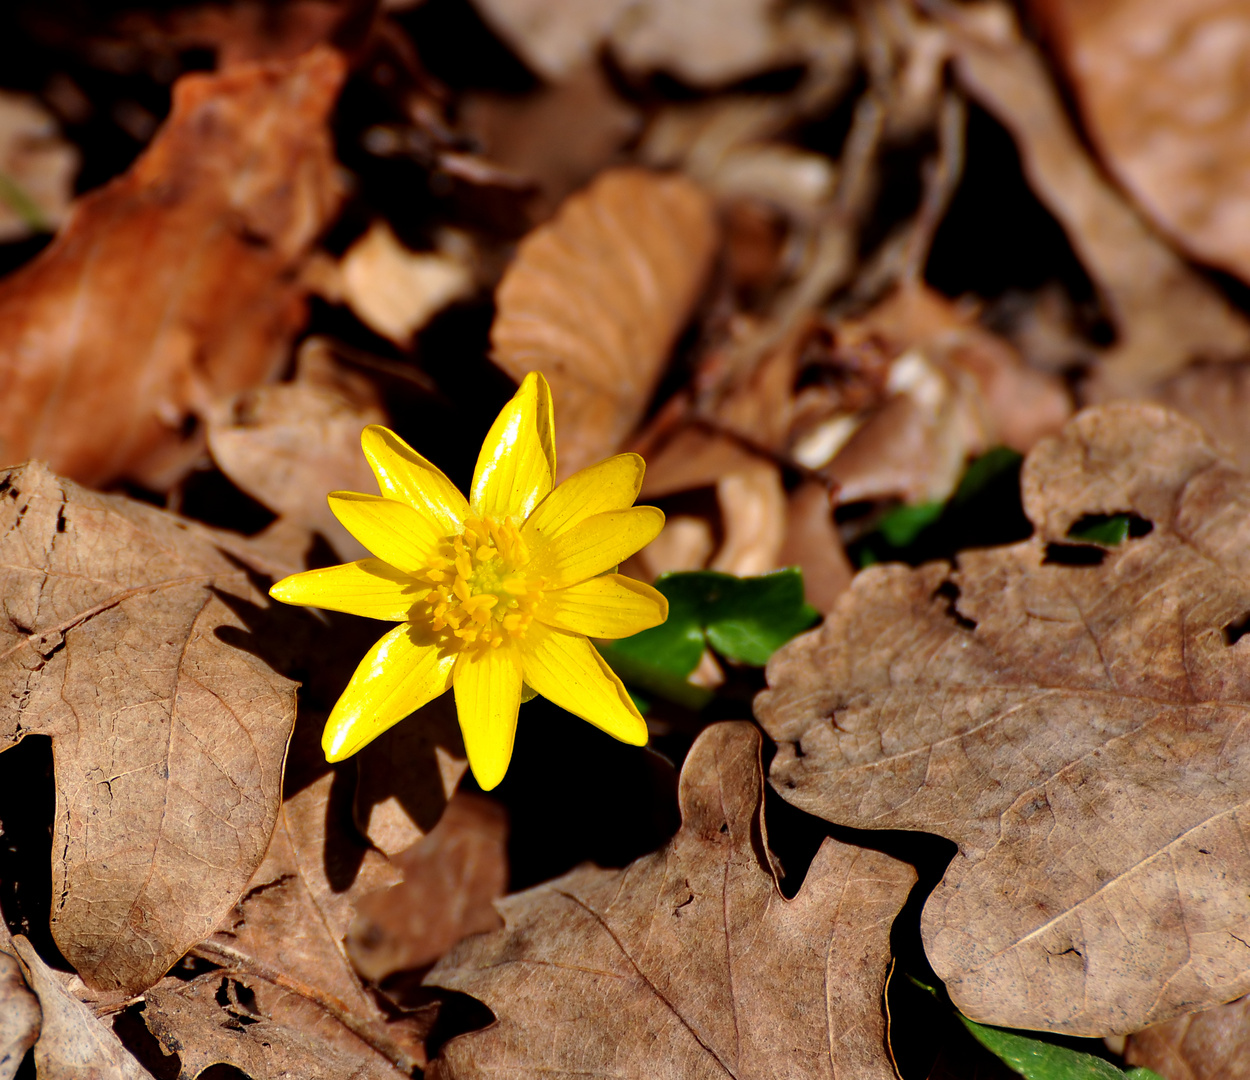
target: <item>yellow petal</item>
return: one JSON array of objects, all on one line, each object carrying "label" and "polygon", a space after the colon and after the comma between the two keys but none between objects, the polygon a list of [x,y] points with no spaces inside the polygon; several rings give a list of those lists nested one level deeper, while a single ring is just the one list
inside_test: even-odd
[{"label": "yellow petal", "polygon": [[615,456],[578,472],[557,486],[537,507],[526,522],[522,534],[528,544],[557,536],[595,514],[631,507],[639,492],[646,465],[640,455],[629,453]]},{"label": "yellow petal", "polygon": [[323,608],[381,620],[404,621],[420,590],[413,579],[380,559],[363,559],[351,563],[313,570],[286,577],[270,588],[270,596],[285,603]]},{"label": "yellow petal", "polygon": [[477,462],[471,488],[470,503],[474,513],[500,518],[510,515],[522,521],[552,489],[556,468],[551,396],[547,382],[541,374],[533,372],[526,376],[517,392],[495,420],[482,446]]},{"label": "yellow petal", "polygon": [[468,758],[474,777],[483,790],[491,790],[503,779],[512,755],[519,707],[522,694],[522,673],[520,659],[515,645],[506,642],[501,647],[460,653],[454,672],[454,689],[458,716]]},{"label": "yellow petal", "polygon": [[341,491],[329,494],[328,499],[331,510],[348,531],[376,556],[401,570],[412,573],[429,566],[442,534],[433,521],[407,504],[381,497],[352,492]]},{"label": "yellow petal", "polygon": [[436,522],[446,536],[459,531],[468,512],[468,503],[463,495],[442,472],[390,430],[380,425],[370,425],[364,429],[361,439],[362,448],[372,468],[384,497],[406,503]]},{"label": "yellow petal", "polygon": [[450,686],[455,654],[442,655],[435,645],[423,641],[412,625],[404,624],[393,629],[373,646],[359,665],[331,713],[323,733],[322,746],[328,762],[340,761],[353,754],[396,723],[446,690]]},{"label": "yellow petal", "polygon": [[546,578],[548,588],[557,589],[584,581],[614,567],[650,542],[662,529],[664,522],[663,512],[653,507],[634,507],[627,509],[600,513],[589,518],[545,543],[533,545],[530,566],[533,572]]},{"label": "yellow petal", "polygon": [[521,656],[525,681],[539,693],[560,707],[580,717],[621,741],[634,745],[644,745],[647,741],[647,726],[619,679],[585,637],[549,628],[537,622],[530,626],[521,644]]},{"label": "yellow petal", "polygon": [[628,636],[661,624],[667,618],[668,600],[652,587],[622,575],[608,574],[562,589],[545,591],[534,611],[535,618],[548,625],[569,632],[602,638],[618,638]]}]

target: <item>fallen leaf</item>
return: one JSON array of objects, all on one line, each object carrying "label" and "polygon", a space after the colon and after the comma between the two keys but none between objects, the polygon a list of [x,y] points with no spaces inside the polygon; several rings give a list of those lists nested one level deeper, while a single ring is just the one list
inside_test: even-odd
[{"label": "fallen leaf", "polygon": [[786,498],[778,467],[758,458],[752,469],[722,475],[716,486],[724,530],[724,541],[709,565],[711,569],[740,576],[759,575],[778,568],[781,551],[785,540],[786,519]]},{"label": "fallen leaf", "polygon": [[[1022,476],[1025,509],[1037,532],[1020,545],[961,552],[957,565],[877,566],[858,574],[821,630],[797,639],[774,655],[756,713],[779,745],[771,782],[788,801],[829,820],[861,828],[916,829],[948,836],[960,850],[925,906],[922,927],[927,956],[961,1012],[982,1023],[1096,1036],[1133,1031],[1250,989],[1250,867],[1238,827],[1250,784],[1250,759],[1240,735],[1250,688],[1249,643],[1237,643],[1250,601],[1245,532],[1250,485],[1186,420],[1152,405],[1123,404],[1084,412],[1031,452]],[[1073,540],[1089,523],[1129,513],[1129,538],[1116,546]]]},{"label": "fallen leaf", "polygon": [[838,597],[849,586],[853,572],[844,550],[840,535],[833,520],[830,492],[823,483],[809,480],[803,482],[788,496],[785,539],[777,560],[781,566],[797,566],[802,570],[806,600],[820,613],[831,611]]},{"label": "fallen leaf", "polygon": [[1128,1064],[1150,1068],[1170,1080],[1247,1080],[1250,1076],[1250,998],[1242,998],[1151,1027],[1128,1036],[1123,1056]]},{"label": "fallen leaf", "polygon": [[[0,951],[0,1080],[12,1080],[19,1068],[27,1051],[34,1045],[40,1034],[42,1015],[38,999],[27,986],[17,959],[6,952]],[[7,939],[7,930],[0,930],[0,937]],[[11,948],[11,941],[5,940],[4,947]]]},{"label": "fallen leaf", "polygon": [[346,945],[356,969],[375,984],[396,972],[429,966],[467,935],[496,930],[501,924],[492,902],[503,896],[507,888],[506,814],[496,802],[462,792],[451,798],[441,819],[429,834],[394,860],[405,876],[401,883],[361,897]]},{"label": "fallen leaf", "polygon": [[1244,470],[1250,471],[1250,430],[1245,421],[1250,405],[1250,364],[1236,362],[1232,363],[1194,365],[1162,384],[1153,397],[1157,402],[1181,413],[1200,426],[1215,443]]},{"label": "fallen leaf", "polygon": [[90,987],[138,992],[153,984],[223,917],[259,863],[278,811],[283,757],[295,715],[294,685],[264,661],[244,618],[268,602],[234,561],[220,551],[209,532],[145,504],[86,491],[34,462],[0,476],[0,558],[5,617],[0,632],[4,692],[13,703],[0,736],[6,749],[32,733],[53,737],[58,808],[54,835],[52,930],[58,945]]},{"label": "fallen leaf", "polygon": [[982,4],[975,17],[946,7],[957,76],[967,91],[1011,132],[1019,149],[1024,171],[1035,193],[1059,221],[1106,304],[1118,332],[1118,342],[1105,352],[1090,393],[1097,398],[1137,395],[1196,359],[1225,360],[1250,352],[1250,323],[1156,236],[1103,177],[1075,133],[1039,50],[1021,38],[1011,11],[1005,4]]},{"label": "fallen leaf", "polygon": [[521,57],[532,69],[551,82],[558,82],[593,60],[600,44],[629,0],[574,0],[554,4],[549,0],[476,0],[474,5],[489,24]]},{"label": "fallen leaf", "polygon": [[77,202],[57,239],[30,263],[0,282],[0,393],[7,404],[0,421],[0,459],[11,462],[37,456],[78,481],[98,486],[125,477],[164,490],[203,452],[203,432],[186,432],[213,401],[275,377],[286,361],[290,342],[304,320],[303,288],[295,273],[311,242],[333,214],[339,199],[327,119],[343,76],[343,60],[331,50],[321,47],[294,61],[241,66],[223,74],[188,74],[175,85],[172,115],[143,156],[122,176]]},{"label": "fallen leaf", "polygon": [[42,1018],[39,1036],[34,1046],[35,1069],[40,1080],[68,1080],[85,1077],[107,1080],[151,1080],[151,1076],[126,1049],[108,1025],[96,1017],[87,1006],[68,994],[25,938],[19,936],[12,938],[12,946],[27,982],[38,998]]},{"label": "fallen leaf", "polygon": [[443,1078],[551,1072],[683,1078],[774,1076],[781,1061],[794,1076],[894,1078],[885,1050],[881,998],[889,961],[888,930],[916,878],[913,869],[882,854],[825,839],[795,899],[785,900],[777,887],[764,832],[759,735],[751,724],[717,724],[703,731],[686,760],[679,785],[683,825],[669,845],[617,872],[584,865],[561,878],[496,903],[506,928],[462,943],[432,970],[426,984],[471,993],[495,1012],[496,1024],[448,1042],[430,1073]]},{"label": "fallen leaf", "polygon": [[214,1065],[227,1065],[240,1069],[253,1080],[286,1080],[292,1076],[307,1080],[395,1080],[409,1073],[399,1071],[377,1057],[365,1057],[309,1031],[271,1018],[263,1009],[256,991],[266,992],[257,982],[212,972],[183,985],[162,985],[146,993],[143,1019],[168,1053],[177,1054],[181,1062],[180,1077],[195,1078]]},{"label": "fallen leaf", "polygon": [[476,287],[471,269],[453,255],[437,251],[415,253],[402,246],[387,223],[379,219],[345,253],[340,263],[339,274],[343,298],[367,326],[404,348],[410,345],[414,334],[445,306],[472,295]]},{"label": "fallen leaf", "polygon": [[1250,200],[1245,195],[1243,178],[1250,165],[1250,94],[1241,75],[1250,59],[1250,14],[1242,4],[1225,0],[1188,0],[1184,3],[1149,0],[1116,0],[1094,5],[1073,0],[1031,0],[1030,9],[1048,31],[1048,37],[1068,75],[1088,133],[1111,172],[1152,220],[1192,256],[1250,280]]},{"label": "fallen leaf", "polygon": [[521,244],[497,291],[498,313],[491,333],[494,361],[518,382],[529,371],[541,371],[550,382],[556,414],[562,418],[557,436],[557,458],[562,478],[617,451],[640,419],[660,377],[671,346],[689,316],[710,265],[717,237],[709,199],[698,187],[678,175],[664,176],[632,168],[603,172],[589,188],[567,200],[553,221],[533,231]]},{"label": "fallen leaf", "polygon": [[42,231],[55,230],[65,218],[73,193],[73,181],[79,165],[78,150],[60,137],[54,118],[31,96],[0,91],[0,242],[8,242]]},{"label": "fallen leaf", "polygon": [[372,382],[336,364],[324,343],[312,338],[301,347],[296,377],[292,382],[251,389],[213,404],[207,412],[207,440],[216,464],[235,485],[290,523],[323,536],[344,561],[365,557],[367,552],[331,514],[325,495],[332,490],[370,491],[377,484],[360,447],[361,431],[368,425],[388,422]]}]

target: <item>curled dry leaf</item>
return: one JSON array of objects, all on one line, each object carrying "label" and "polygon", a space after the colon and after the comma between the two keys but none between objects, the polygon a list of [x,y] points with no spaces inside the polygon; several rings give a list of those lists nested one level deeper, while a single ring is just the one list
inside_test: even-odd
[{"label": "curled dry leaf", "polygon": [[365,557],[367,553],[330,512],[325,493],[332,490],[370,491],[377,484],[359,445],[364,426],[387,421],[372,382],[337,365],[324,345],[312,338],[301,349],[295,381],[252,389],[216,403],[207,411],[208,446],[218,467],[241,489],[294,526],[323,535],[344,561]]},{"label": "curled dry leaf", "polygon": [[27,982],[38,998],[42,1020],[38,1039],[34,1045],[35,1069],[40,1080],[76,1080],[83,1076],[104,1080],[152,1080],[151,1076],[125,1048],[108,1024],[95,1016],[87,1006],[70,995],[24,937],[16,936],[11,943]]},{"label": "curled dry leaf", "polygon": [[79,164],[78,150],[60,138],[54,118],[32,97],[0,91],[0,242],[7,242],[27,236],[38,229],[55,229],[63,221],[72,197],[73,180]]},{"label": "curled dry leaf", "polygon": [[506,893],[508,874],[506,849],[507,815],[496,802],[462,792],[451,798],[441,819],[427,836],[394,860],[405,876],[403,882],[360,898],[346,945],[357,970],[376,984],[395,972],[422,968],[434,962],[467,935],[498,929],[501,921],[492,904]]},{"label": "curled dry leaf", "polygon": [[498,313],[491,334],[495,362],[518,382],[529,371],[541,371],[550,382],[557,417],[557,458],[561,478],[618,450],[642,415],[660,377],[674,339],[686,321],[708,270],[717,238],[710,201],[698,187],[678,175],[664,176],[633,168],[602,173],[590,187],[567,200],[554,220],[532,232],[522,243],[497,292]]},{"label": "curled dry leaf", "polygon": [[1075,0],[1032,0],[1029,7],[1041,20],[1068,73],[1088,131],[1111,171],[1153,220],[1193,256],[1250,280],[1250,201],[1243,181],[1250,164],[1250,94],[1242,74],[1250,61],[1250,10],[1230,0],[1188,0],[1184,3],[1130,0],[1091,4]]},{"label": "curled dry leaf", "polygon": [[303,290],[294,272],[338,203],[328,116],[343,76],[343,63],[337,53],[321,47],[294,61],[241,66],[223,74],[188,74],[175,85],[172,115],[146,152],[126,174],[80,200],[52,246],[0,284],[0,392],[6,404],[0,423],[0,461],[39,457],[67,476],[97,486],[126,476],[159,490],[169,486],[202,451],[202,436],[186,430],[212,401],[274,377],[287,359],[290,341],[304,320]]},{"label": "curled dry leaf", "polygon": [[246,621],[268,602],[205,530],[141,503],[84,490],[35,462],[0,476],[0,593],[5,601],[0,630],[0,678],[12,707],[0,727],[0,746],[11,746],[30,733],[53,737],[58,808],[54,835],[52,930],[58,946],[90,987],[138,992],[155,983],[173,962],[217,925],[260,862],[278,812],[283,757],[295,715],[295,684],[271,669]]},{"label": "curled dry leaf", "polygon": [[763,459],[758,459],[752,468],[723,475],[716,484],[725,537],[710,565],[711,569],[742,576],[762,574],[777,568],[786,533],[786,497],[778,468]]},{"label": "curled dry leaf", "polygon": [[912,868],[879,853],[824,840],[795,899],[780,895],[765,847],[759,734],[751,724],[717,724],[701,733],[685,762],[680,781],[681,829],[667,846],[617,872],[585,866],[549,883],[497,902],[505,929],[464,942],[433,969],[426,983],[470,993],[486,1003],[498,1018],[493,1026],[449,1041],[435,1065],[437,1076],[451,1078],[560,1072],[678,1078],[775,1076],[779,1060],[797,1076],[887,1080],[895,1075],[885,1053],[881,998],[890,955],[888,932],[916,877]]},{"label": "curled dry leaf", "polygon": [[[798,639],[774,655],[756,713],[779,745],[771,781],[786,799],[829,820],[858,827],[918,829],[951,837],[960,850],[923,910],[922,930],[929,959],[959,1008],[978,1022],[1095,1035],[1129,1032],[1244,993],[1250,981],[1250,861],[1241,835],[1250,791],[1250,748],[1243,735],[1250,696],[1250,641],[1238,639],[1250,608],[1250,479],[1223,459],[1192,424],[1158,407],[1128,404],[1086,411],[1032,451],[1022,474],[1025,508],[1038,533],[1022,544],[962,553],[957,566],[875,567],[858,575],[822,629]],[[1068,531],[1090,515],[1136,514],[1132,538],[1111,549],[1072,543]]]},{"label": "curled dry leaf", "polygon": [[1092,392],[1095,396],[1136,395],[1196,359],[1224,360],[1250,351],[1250,323],[1147,228],[1137,214],[1104,179],[1074,133],[1045,62],[1036,48],[1022,39],[1007,6],[995,3],[980,10],[995,17],[975,22],[949,7],[956,73],[969,94],[1004,124],[1015,138],[1027,177],[1038,197],[1058,219],[1107,306],[1120,336],[1117,344],[1106,352]]},{"label": "curled dry leaf", "polygon": [[1243,998],[1145,1029],[1128,1037],[1124,1052],[1125,1061],[1131,1065],[1149,1068],[1170,1080],[1250,1080],[1250,998]]},{"label": "curled dry leaf", "polygon": [[[23,1060],[25,1053],[34,1045],[40,1034],[42,1015],[38,999],[27,986],[16,956],[0,950],[0,1080],[12,1080]],[[0,937],[7,938],[7,929],[0,931]],[[5,941],[3,947],[12,948],[11,942]]]}]

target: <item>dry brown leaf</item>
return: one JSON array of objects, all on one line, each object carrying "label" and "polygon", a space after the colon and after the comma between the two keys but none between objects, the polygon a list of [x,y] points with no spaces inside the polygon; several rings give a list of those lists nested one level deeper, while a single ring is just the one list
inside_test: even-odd
[{"label": "dry brown leaf", "polygon": [[202,451],[203,436],[186,430],[212,401],[273,378],[287,359],[290,341],[304,320],[303,288],[294,274],[313,239],[337,207],[338,195],[327,116],[343,76],[343,60],[322,47],[295,61],[242,66],[220,75],[191,74],[176,83],[171,118],[130,171],[77,203],[59,237],[33,261],[0,283],[0,395],[6,403],[0,422],[0,461],[40,457],[61,473],[95,486],[127,476],[158,490],[169,486]]},{"label": "dry brown leaf", "polygon": [[400,884],[362,897],[346,943],[356,969],[376,984],[395,972],[421,968],[433,963],[466,936],[497,929],[502,923],[492,904],[506,892],[508,873],[506,850],[507,816],[498,803],[464,792],[451,798],[441,819],[427,836],[394,860],[405,876]]},{"label": "dry brown leaf", "polygon": [[145,994],[144,1020],[168,1053],[177,1054],[181,1062],[180,1077],[191,1080],[213,1065],[224,1064],[240,1069],[253,1080],[394,1080],[406,1075],[375,1056],[363,1056],[320,1036],[319,1032],[271,1018],[264,1009],[267,987],[260,982],[213,972],[183,985],[164,983]]},{"label": "dry brown leaf", "polygon": [[1042,21],[1070,77],[1088,131],[1111,171],[1155,222],[1193,256],[1250,280],[1250,204],[1243,181],[1250,164],[1250,94],[1243,76],[1250,59],[1250,11],[1238,0],[1117,0],[1094,4],[1077,0],[1031,0],[1030,9]]},{"label": "dry brown leaf", "polygon": [[278,810],[283,758],[295,713],[294,684],[271,669],[244,619],[267,603],[241,568],[219,550],[209,532],[144,504],[79,488],[36,463],[10,470],[0,480],[0,587],[5,613],[0,636],[4,692],[14,703],[0,733],[6,749],[30,733],[52,736],[58,801],[54,843],[52,927],[58,946],[92,988],[143,991],[222,918],[260,861]]},{"label": "dry brown leaf", "polygon": [[11,943],[27,982],[38,998],[41,1015],[41,1029],[34,1050],[36,1072],[40,1080],[79,1080],[84,1077],[102,1080],[152,1080],[151,1074],[127,1051],[109,1025],[97,1018],[87,1006],[70,995],[24,937],[16,936]]},{"label": "dry brown leaf", "polygon": [[30,235],[35,229],[31,219],[32,211],[48,229],[54,229],[62,223],[72,198],[74,177],[79,165],[79,154],[76,148],[61,139],[54,119],[33,97],[0,91],[0,242],[8,242]]},{"label": "dry brown leaf", "polygon": [[1104,179],[1074,133],[1050,74],[1038,50],[1020,37],[1009,7],[996,2],[981,5],[975,16],[957,14],[961,9],[948,5],[956,72],[970,95],[994,115],[1015,137],[1026,174],[1037,196],[1058,219],[1108,307],[1120,338],[1104,355],[1092,394],[1133,396],[1197,359],[1224,360],[1250,352],[1250,323],[1147,228],[1134,211]]},{"label": "dry brown leaf", "polygon": [[1250,364],[1242,363],[1197,364],[1164,383],[1153,397],[1156,401],[1183,414],[1198,424],[1226,455],[1234,459],[1242,470],[1250,471],[1250,426],[1245,422],[1250,410]]},{"label": "dry brown leaf", "polygon": [[360,448],[361,431],[370,424],[387,422],[373,383],[337,365],[324,345],[312,339],[301,348],[295,381],[248,390],[212,405],[207,414],[208,446],[217,465],[238,487],[292,524],[325,537],[343,561],[366,556],[364,547],[347,532],[330,511],[325,495],[332,490],[371,491],[377,483]]},{"label": "dry brown leaf", "polygon": [[[951,837],[960,850],[925,907],[922,929],[928,957],[959,1008],[977,1021],[1098,1036],[1132,1031],[1243,993],[1250,985],[1250,866],[1241,832],[1250,786],[1250,752],[1242,735],[1250,690],[1250,641],[1237,639],[1250,607],[1250,483],[1188,421],[1155,406],[1125,404],[1087,411],[1031,452],[1023,473],[1024,506],[1038,533],[1020,545],[961,553],[957,566],[875,567],[858,574],[821,630],[797,639],[774,655],[756,713],[779,745],[771,780],[782,796],[814,814],[855,827],[918,829]],[[1150,533],[1109,549],[1072,547],[1068,530],[1086,515],[1133,513],[1152,526]]]},{"label": "dry brown leaf", "polygon": [[387,222],[378,220],[345,253],[339,265],[337,278],[342,297],[365,324],[402,347],[410,346],[414,334],[444,307],[473,294],[475,283],[471,268],[452,254],[441,252],[413,252],[402,246]]},{"label": "dry brown leaf", "polygon": [[804,590],[807,601],[823,614],[831,610],[837,599],[849,585],[854,572],[845,553],[839,532],[833,520],[830,492],[823,483],[807,479],[788,496],[785,539],[776,563],[781,566],[799,566],[803,574]]},{"label": "dry brown leaf", "polygon": [[569,193],[587,182],[616,156],[624,144],[638,131],[641,121],[639,112],[614,93],[599,64],[589,64],[572,71],[557,84],[517,98],[491,94],[466,94],[459,109],[460,126],[479,141],[487,157],[520,175],[534,179],[541,191],[540,205],[531,208],[532,221],[544,220]]},{"label": "dry brown leaf", "polygon": [[679,794],[684,824],[669,845],[617,872],[584,866],[550,883],[498,902],[505,929],[464,942],[433,970],[426,983],[471,993],[495,1011],[495,1025],[448,1042],[429,1075],[450,1078],[550,1072],[678,1078],[775,1076],[781,1061],[795,1076],[892,1080],[894,1073],[885,1053],[881,998],[889,960],[888,931],[916,878],[912,868],[879,853],[824,840],[795,899],[782,898],[766,853],[758,731],[750,724],[715,724],[700,735],[683,766]]},{"label": "dry brown leaf", "polygon": [[629,168],[604,172],[589,188],[567,200],[554,220],[534,231],[523,241],[497,292],[498,314],[491,334],[495,362],[518,382],[529,371],[541,371],[551,384],[556,414],[562,418],[557,433],[557,458],[562,478],[617,451],[639,420],[661,375],[673,341],[687,319],[708,270],[716,241],[716,229],[708,196],[688,180]]},{"label": "dry brown leaf", "polygon": [[1250,998],[1243,998],[1148,1028],[1128,1037],[1124,1053],[1125,1063],[1152,1069],[1168,1080],[1250,1080]]},{"label": "dry brown leaf", "polygon": [[785,537],[787,519],[785,493],[778,468],[762,459],[748,470],[726,474],[718,480],[716,487],[724,531],[723,541],[709,568],[739,576],[759,575],[777,568]]},{"label": "dry brown leaf", "polygon": [[[0,1080],[12,1080],[23,1060],[25,1054],[35,1043],[40,1034],[42,1015],[38,999],[27,986],[16,957],[0,950]],[[10,940],[0,943],[5,948],[13,948]],[[7,939],[8,935],[6,929],[0,932],[0,937]]]}]

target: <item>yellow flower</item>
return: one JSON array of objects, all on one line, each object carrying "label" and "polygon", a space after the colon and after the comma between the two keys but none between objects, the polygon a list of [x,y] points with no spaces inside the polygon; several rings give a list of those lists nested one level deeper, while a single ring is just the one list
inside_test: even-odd
[{"label": "yellow flower", "polygon": [[273,586],[269,595],[286,603],[314,606],[399,623],[370,649],[332,711],[322,738],[328,761],[340,761],[452,686],[470,766],[483,789],[501,782],[511,757],[523,685],[626,743],[644,745],[647,727],[623,686],[588,639],[625,637],[665,621],[668,601],[652,587],[608,571],[655,538],[665,521],[660,509],[634,506],[645,467],[636,454],[621,454],[575,474],[553,490],[556,468],[551,395],[544,376],[532,372],[496,419],[480,451],[467,501],[444,474],[384,426],[366,427],[361,442],[382,494],[330,493],[330,507],[345,527],[377,557],[289,576]]}]

